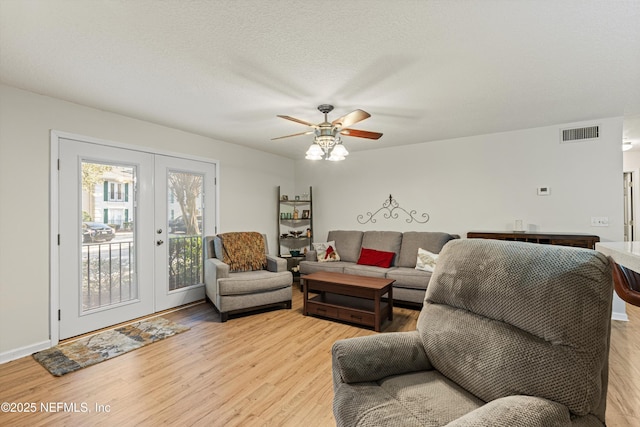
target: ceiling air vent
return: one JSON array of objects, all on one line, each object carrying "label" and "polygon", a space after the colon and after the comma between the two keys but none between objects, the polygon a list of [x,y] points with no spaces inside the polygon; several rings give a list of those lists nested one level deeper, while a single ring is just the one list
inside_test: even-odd
[{"label": "ceiling air vent", "polygon": [[581,141],[597,139],[599,138],[599,125],[584,127],[579,128],[563,129],[561,131],[561,143],[579,142]]}]

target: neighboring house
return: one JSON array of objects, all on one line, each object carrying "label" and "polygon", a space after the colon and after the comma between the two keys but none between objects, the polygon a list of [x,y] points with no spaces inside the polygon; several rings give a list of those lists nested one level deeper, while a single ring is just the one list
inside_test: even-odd
[{"label": "neighboring house", "polygon": [[134,211],[133,194],[134,187],[132,174],[121,168],[115,168],[104,173],[99,181],[95,184],[94,191],[89,195],[87,191],[83,191],[83,212],[88,213],[92,221],[108,224],[116,228],[117,230],[129,228],[133,220]]}]

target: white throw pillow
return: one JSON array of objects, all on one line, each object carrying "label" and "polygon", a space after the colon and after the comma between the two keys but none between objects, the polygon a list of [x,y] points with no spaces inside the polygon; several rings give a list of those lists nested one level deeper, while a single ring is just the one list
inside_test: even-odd
[{"label": "white throw pillow", "polygon": [[418,251],[417,260],[415,269],[424,271],[433,272],[436,264],[436,261],[439,255],[430,252],[419,247]]},{"label": "white throw pillow", "polygon": [[335,241],[331,241],[329,242],[317,243],[313,243],[314,250],[316,251],[317,255],[318,262],[324,262],[339,261],[340,257],[338,253],[335,248]]}]

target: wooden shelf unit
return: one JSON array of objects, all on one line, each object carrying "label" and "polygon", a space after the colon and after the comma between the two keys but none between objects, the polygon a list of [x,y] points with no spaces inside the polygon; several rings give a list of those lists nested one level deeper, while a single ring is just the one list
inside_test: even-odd
[{"label": "wooden shelf unit", "polygon": [[[303,254],[305,249],[312,250],[313,234],[313,202],[312,187],[309,187],[308,193],[298,197],[297,200],[295,195],[283,199],[283,195],[281,191],[281,187],[278,187],[278,210],[277,214],[278,226],[278,256],[285,257],[289,255],[291,250],[299,250]],[[288,234],[292,231],[298,231],[302,233],[298,237]],[[298,218],[293,218],[293,212],[298,210]],[[303,216],[306,210],[307,216]],[[292,217],[284,217],[290,215]]]}]

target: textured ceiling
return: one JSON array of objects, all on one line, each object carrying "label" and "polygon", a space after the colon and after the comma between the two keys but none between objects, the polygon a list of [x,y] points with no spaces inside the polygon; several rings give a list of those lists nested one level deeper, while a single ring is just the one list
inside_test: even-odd
[{"label": "textured ceiling", "polygon": [[378,142],[345,136],[347,149],[354,151],[608,117],[625,116],[625,137],[640,146],[640,1],[540,0],[433,1],[423,0],[374,1],[152,0],[0,0],[0,82],[11,86],[293,158],[302,158],[312,138],[306,135],[272,142],[270,138],[308,130],[305,126],[275,117],[279,113],[319,124],[323,118],[316,105],[329,102],[335,106],[330,121],[359,107],[373,116],[353,127],[385,133]]}]

